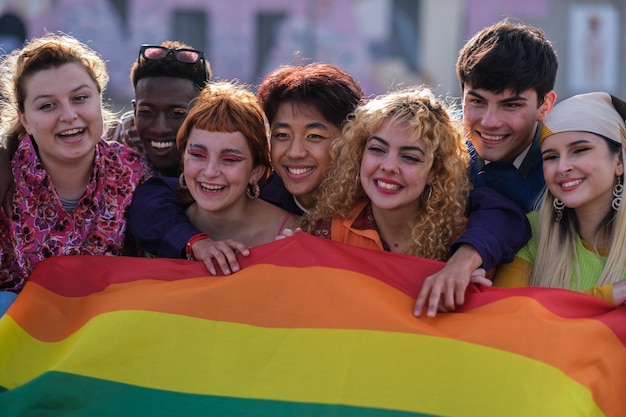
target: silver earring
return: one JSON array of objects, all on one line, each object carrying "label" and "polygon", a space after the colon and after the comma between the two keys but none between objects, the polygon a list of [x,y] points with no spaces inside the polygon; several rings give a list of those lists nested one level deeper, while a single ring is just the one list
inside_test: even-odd
[{"label": "silver earring", "polygon": [[185,178],[183,173],[181,173],[178,180],[179,185],[182,189],[186,189],[188,188],[186,182]]},{"label": "silver earring", "polygon": [[623,187],[622,183],[621,176],[617,176],[617,182],[613,189],[613,195],[614,197],[611,204],[613,209],[616,211],[619,209],[622,203],[622,199]]},{"label": "silver earring", "polygon": [[246,196],[251,199],[253,199],[253,200],[258,198],[260,194],[260,188],[257,182],[256,181],[253,183],[248,185],[246,189]]},{"label": "silver earring", "polygon": [[565,205],[562,201],[556,198],[554,198],[553,202],[553,206],[555,214],[555,222],[559,223],[562,218],[563,212]]},{"label": "silver earring", "polygon": [[355,185],[358,185],[360,181],[360,172],[357,172],[355,176],[354,181]]}]

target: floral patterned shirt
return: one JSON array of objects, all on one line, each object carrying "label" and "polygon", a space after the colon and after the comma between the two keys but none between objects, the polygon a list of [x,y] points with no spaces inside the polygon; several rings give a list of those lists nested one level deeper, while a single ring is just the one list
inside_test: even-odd
[{"label": "floral patterned shirt", "polygon": [[0,209],[0,290],[21,291],[33,268],[39,262],[54,255],[101,255],[105,254],[122,255],[126,236],[128,210],[134,191],[150,174],[147,163],[143,157],[135,151],[118,143],[109,143],[103,140],[96,145],[93,170],[83,195],[71,214],[65,211],[48,174],[44,168],[31,138],[27,135],[20,142],[11,163],[16,189],[13,205],[13,214],[10,219]]}]

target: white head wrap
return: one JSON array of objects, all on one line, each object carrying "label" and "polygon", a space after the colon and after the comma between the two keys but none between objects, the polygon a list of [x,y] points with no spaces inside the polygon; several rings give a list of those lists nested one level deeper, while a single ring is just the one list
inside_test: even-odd
[{"label": "white head wrap", "polygon": [[576,95],[557,104],[546,117],[543,122],[540,133],[541,143],[547,137],[556,133],[571,131],[579,131],[593,133],[619,144],[626,149],[626,126],[623,115],[616,110],[615,101],[619,100],[604,92],[595,92]]}]

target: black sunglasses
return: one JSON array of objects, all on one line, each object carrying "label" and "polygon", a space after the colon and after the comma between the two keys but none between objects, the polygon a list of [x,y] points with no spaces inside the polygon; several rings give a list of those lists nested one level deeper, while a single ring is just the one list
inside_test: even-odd
[{"label": "black sunglasses", "polygon": [[208,75],[203,51],[186,48],[178,48],[174,49],[165,47],[160,45],[155,45],[143,44],[140,48],[138,59],[138,63],[142,56],[145,60],[159,60],[164,58],[170,54],[173,54],[177,61],[190,64],[195,64],[200,62],[204,70],[205,77],[205,81],[208,81]]}]

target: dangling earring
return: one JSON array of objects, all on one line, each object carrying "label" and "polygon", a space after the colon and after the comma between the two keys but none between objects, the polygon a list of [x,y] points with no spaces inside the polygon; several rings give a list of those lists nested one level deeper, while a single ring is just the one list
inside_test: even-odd
[{"label": "dangling earring", "polygon": [[556,198],[554,198],[553,202],[553,206],[555,214],[555,222],[559,223],[562,218],[563,212],[565,205],[562,201]]},{"label": "dangling earring", "polygon": [[360,181],[360,170],[355,176],[354,181],[355,185],[358,185]]},{"label": "dangling earring", "polygon": [[246,189],[246,196],[251,199],[255,199],[259,197],[260,193],[260,188],[257,182],[256,181],[253,183],[248,185]]},{"label": "dangling earring", "polygon": [[431,198],[433,191],[434,186],[433,185],[437,180],[436,176],[431,179],[431,183],[427,183],[428,188],[429,186],[427,198],[425,199],[429,200]]},{"label": "dangling earring", "polygon": [[432,195],[432,191],[433,189],[432,185],[428,185],[425,187],[428,187],[428,191],[426,194],[426,189],[423,190],[421,195],[420,198],[421,202],[424,203],[430,199]]},{"label": "dangling earring", "polygon": [[186,182],[184,175],[184,173],[181,173],[178,180],[179,185],[182,189],[186,189],[188,188]]},{"label": "dangling earring", "polygon": [[621,176],[617,176],[617,182],[613,189],[613,195],[614,197],[612,201],[612,208],[616,211],[620,208],[622,201],[623,186],[622,183]]}]

